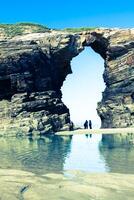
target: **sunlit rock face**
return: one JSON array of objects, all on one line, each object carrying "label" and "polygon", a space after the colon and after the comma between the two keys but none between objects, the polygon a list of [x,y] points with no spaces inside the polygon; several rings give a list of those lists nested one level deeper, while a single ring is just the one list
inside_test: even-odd
[{"label": "sunlit rock face", "polygon": [[129,127],[134,126],[134,29],[128,30],[118,30],[114,33],[108,38],[109,42],[108,48],[107,51],[107,55],[105,63],[104,80],[106,84],[106,88],[103,94],[103,96],[102,100],[98,105],[98,111],[100,118],[101,116],[102,123],[102,127],[108,128],[111,127]]},{"label": "sunlit rock face", "polygon": [[68,74],[72,73],[70,64],[73,57],[77,56],[84,48],[86,46],[90,46],[93,50],[101,55],[105,61],[104,72],[104,79],[106,86],[102,100],[98,105],[97,110],[102,122],[102,127],[108,128],[115,127],[126,127],[133,126],[134,118],[134,108],[133,104],[134,98],[134,80],[133,82],[134,74],[133,70],[134,66],[134,29],[95,29],[90,31],[73,33],[71,32],[50,30],[49,32],[24,34],[20,36],[8,37],[0,32],[0,106],[0,132],[2,133],[12,134],[16,132],[20,133],[53,133],[60,130],[69,130],[70,124],[70,116],[68,108],[64,104],[61,99],[62,97],[61,88],[65,79]]}]

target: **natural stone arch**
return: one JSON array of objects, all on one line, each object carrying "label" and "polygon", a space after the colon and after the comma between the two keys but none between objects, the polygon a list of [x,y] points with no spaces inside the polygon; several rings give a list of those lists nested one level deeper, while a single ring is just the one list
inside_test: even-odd
[{"label": "natural stone arch", "polygon": [[[104,81],[102,76],[104,71],[105,50],[107,41],[105,39],[100,41],[99,37],[99,33],[98,36],[98,41],[94,41],[89,38],[89,36],[86,37],[86,41],[88,38],[88,41],[83,42],[83,48],[80,52],[80,53],[73,57],[70,62],[71,64],[71,68],[72,74],[66,77],[65,81],[63,82],[62,91],[62,100],[68,107],[70,111],[71,120],[73,121],[75,125],[81,124],[82,126],[82,121],[84,121],[86,117],[88,119],[90,116],[93,121],[94,127],[100,127],[101,125],[101,120],[99,120],[99,116],[97,116],[97,112],[96,110],[97,106],[97,102],[101,100],[102,98],[102,91],[104,91],[105,86]],[[95,65],[93,63],[91,67],[91,60],[95,60],[98,59],[98,64],[100,65],[100,69],[99,71],[94,69]],[[92,88],[92,84],[98,85],[98,90],[97,88],[93,90]],[[94,78],[93,82],[92,82],[88,80],[92,78],[90,77],[94,77]],[[99,84],[102,84],[102,88],[100,88]],[[80,82],[82,82],[83,87],[82,88]],[[78,116],[78,111],[80,114],[79,119]],[[84,71],[88,71],[85,74]],[[97,76],[100,79],[96,79]],[[75,105],[75,100],[77,102]],[[92,73],[94,76],[91,76]],[[97,63],[96,61],[96,65],[97,67]],[[79,68],[77,71],[77,67]],[[79,70],[81,70],[81,74],[80,72]],[[77,84],[77,88],[75,87]],[[79,98],[79,97],[83,97],[83,98]],[[80,59],[80,64],[79,62]],[[99,62],[100,59],[100,64]],[[85,65],[83,64],[86,63]]]},{"label": "natural stone arch", "polygon": [[0,58],[0,80],[4,81],[9,79],[10,86],[8,89],[8,100],[5,93],[0,93],[0,97],[2,101],[0,101],[1,108],[0,119],[1,131],[5,130],[5,133],[13,133],[19,130],[20,133],[35,132],[45,133],[48,132],[56,132],[54,131],[69,129],[70,119],[69,110],[63,103],[61,100],[61,87],[66,77],[70,73],[72,73],[70,63],[73,57],[77,56],[84,48],[86,46],[91,46],[91,48],[102,56],[105,61],[104,79],[106,86],[102,100],[98,105],[97,110],[102,122],[102,127],[106,128],[117,127],[128,127],[133,126],[134,118],[134,97],[134,80],[133,72],[134,66],[134,33],[133,29],[97,29],[78,33],[73,33],[58,31],[51,31],[48,33],[36,33],[9,38],[7,39],[3,37],[0,42],[1,51]]}]

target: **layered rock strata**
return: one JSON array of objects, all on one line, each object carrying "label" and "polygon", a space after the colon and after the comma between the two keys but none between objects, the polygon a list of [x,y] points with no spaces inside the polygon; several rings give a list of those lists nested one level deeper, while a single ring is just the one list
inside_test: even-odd
[{"label": "layered rock strata", "polygon": [[71,66],[70,64],[73,57],[77,56],[86,46],[90,46],[93,50],[101,55],[105,62],[104,69],[104,81],[106,85],[105,91],[103,93],[102,101],[98,103],[97,111],[101,119],[103,129],[104,128],[119,127],[132,127],[134,123],[134,29],[105,29],[101,28],[92,30],[80,32],[73,32],[49,30],[43,33],[26,33],[20,36],[19,35],[12,37],[8,36],[0,29],[0,132],[3,133],[13,132],[24,133],[53,133],[60,130],[69,130],[70,126],[70,117],[69,110],[62,101],[62,97],[61,88],[65,79],[68,74],[72,73]]}]

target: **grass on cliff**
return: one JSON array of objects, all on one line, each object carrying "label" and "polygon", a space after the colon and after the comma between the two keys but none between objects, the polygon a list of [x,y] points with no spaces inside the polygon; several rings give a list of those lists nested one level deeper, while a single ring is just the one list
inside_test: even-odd
[{"label": "grass on cliff", "polygon": [[[31,23],[26,22],[28,23],[23,22],[25,23],[8,24],[0,24],[0,34],[2,33],[4,36],[12,38],[13,37],[20,35],[22,35],[30,33],[40,33],[49,32],[50,30],[49,28],[43,25]],[[65,31],[70,32],[76,33],[74,32],[90,31],[96,29],[96,27],[82,27],[78,28],[66,28],[61,31]]]},{"label": "grass on cliff", "polygon": [[21,35],[29,33],[33,33],[48,32],[50,29],[45,26],[39,24],[27,23],[17,23],[15,24],[0,24],[0,32],[1,32],[8,37],[13,37],[19,35]]},{"label": "grass on cliff", "polygon": [[81,27],[79,28],[68,28],[62,29],[65,31],[72,32],[76,32],[89,31],[94,30],[98,27]]}]

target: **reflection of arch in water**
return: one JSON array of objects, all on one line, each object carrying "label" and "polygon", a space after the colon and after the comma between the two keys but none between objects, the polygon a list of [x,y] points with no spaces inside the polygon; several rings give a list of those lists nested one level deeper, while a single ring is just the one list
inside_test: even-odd
[{"label": "reflection of arch in water", "polygon": [[[45,145],[45,139],[44,138],[40,138],[37,140],[38,148],[38,152],[42,161],[42,164],[41,162],[43,169],[45,165],[45,169],[48,172],[62,172],[63,170],[63,166],[66,158],[70,151],[71,145],[71,137],[67,137],[65,138],[58,136],[52,136],[48,137],[47,136],[47,141],[48,139],[51,141],[46,144],[48,145]],[[41,144],[44,142],[44,145]]]},{"label": "reflection of arch in water", "polygon": [[126,146],[127,148],[133,146],[134,144],[134,134],[132,133],[126,133],[122,134],[103,134],[102,137],[102,141],[103,145],[107,145],[108,148],[122,147]]},{"label": "reflection of arch in water", "polygon": [[34,172],[35,173],[44,173],[61,172],[63,171],[63,167],[66,157],[70,151],[71,143],[71,139],[70,137],[66,137],[66,139],[56,136],[50,136],[46,137],[42,137],[37,139],[29,138],[29,140],[26,138],[16,139],[18,138],[4,138],[0,139],[0,161],[1,159],[0,166],[2,168],[6,168],[17,169]]},{"label": "reflection of arch in water", "polygon": [[99,149],[101,154],[104,158],[107,166],[108,167],[110,172],[125,173],[132,173],[134,174],[134,134],[130,133],[126,134],[117,134],[102,135],[102,141],[100,142]]}]

